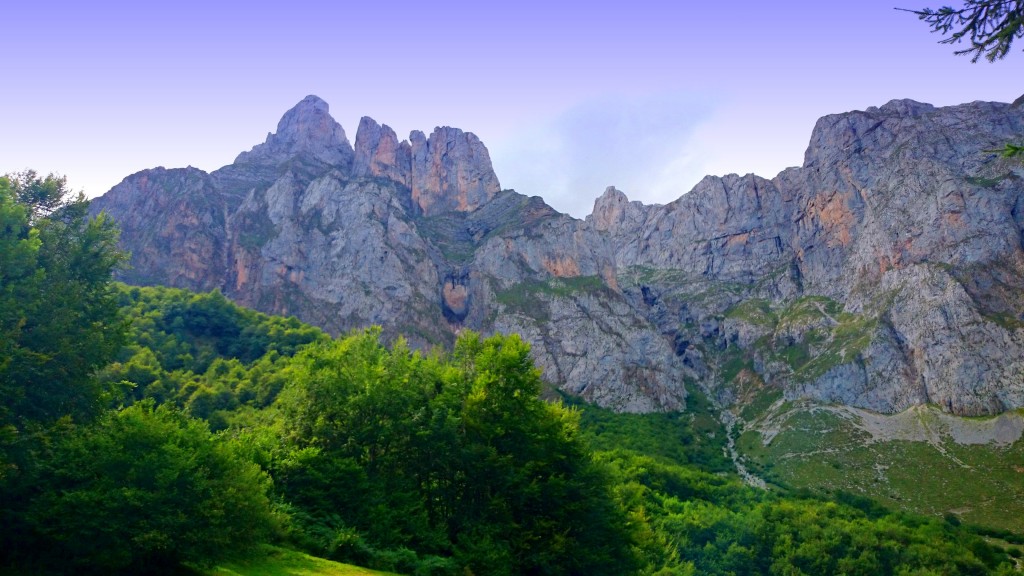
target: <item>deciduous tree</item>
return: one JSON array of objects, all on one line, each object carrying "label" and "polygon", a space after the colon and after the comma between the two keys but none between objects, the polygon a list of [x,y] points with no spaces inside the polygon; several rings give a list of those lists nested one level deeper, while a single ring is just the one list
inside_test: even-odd
[{"label": "deciduous tree", "polygon": [[29,505],[28,523],[63,571],[71,568],[77,573],[143,572],[165,570],[182,562],[206,564],[245,553],[254,545],[266,541],[275,523],[267,494],[269,480],[258,466],[245,460],[225,437],[214,437],[204,422],[192,419],[166,405],[156,408],[149,401],[107,414],[95,425],[76,428],[73,434],[63,435],[56,443],[53,457],[46,462],[42,493]]}]

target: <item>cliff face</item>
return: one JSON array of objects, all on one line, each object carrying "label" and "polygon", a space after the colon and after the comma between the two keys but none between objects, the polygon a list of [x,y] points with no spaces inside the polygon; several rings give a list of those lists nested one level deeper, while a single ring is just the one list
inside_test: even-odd
[{"label": "cliff face", "polygon": [[[814,129],[803,167],[786,170],[771,181],[752,176],[706,177],[693,191],[667,206],[645,207],[627,202],[621,194],[609,190],[596,204],[589,223],[613,236],[618,270],[636,267],[677,273],[676,282],[637,280],[632,289],[649,292],[671,312],[688,311],[698,324],[715,324],[710,334],[719,340],[713,355],[731,357],[738,348],[758,378],[783,386],[791,396],[801,395],[887,412],[932,402],[958,414],[992,414],[1024,403],[1024,373],[1021,362],[1024,267],[1021,246],[1022,169],[988,151],[1024,133],[1024,109],[1003,104],[977,103],[941,109],[909,101],[894,101],[878,109],[824,117]],[[683,331],[688,341],[707,341],[709,334],[700,330]]]},{"label": "cliff face", "polygon": [[363,117],[352,148],[322,100],[309,96],[287,114],[267,141],[216,172],[154,169],[134,174],[93,204],[122,223],[122,243],[134,254],[125,281],[220,290],[240,303],[273,313],[292,314],[335,332],[381,323],[388,337],[403,333],[416,345],[447,344],[461,328],[523,333],[549,381],[565,391],[622,411],[679,410],[685,403],[684,379],[701,384],[725,401],[742,399],[752,387],[775,386],[791,397],[805,396],[887,412],[931,402],[957,414],[988,414],[1024,405],[1024,169],[988,151],[1024,134],[1024,108],[984,102],[941,109],[905,100],[819,120],[803,164],[768,180],[751,175],[704,178],[690,193],[667,205],[644,206],[609,188],[584,222],[555,212],[540,199],[501,190],[485,147],[473,134],[446,127],[399,142],[394,130]]}]

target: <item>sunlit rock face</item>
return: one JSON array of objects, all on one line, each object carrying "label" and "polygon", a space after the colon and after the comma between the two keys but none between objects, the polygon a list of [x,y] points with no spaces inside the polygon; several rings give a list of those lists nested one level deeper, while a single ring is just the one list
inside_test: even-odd
[{"label": "sunlit rock face", "polygon": [[152,169],[131,175],[92,205],[118,219],[133,266],[121,274],[126,282],[221,290],[240,303],[271,313],[290,314],[338,333],[378,323],[389,339],[403,333],[418,348],[451,343],[460,330],[519,332],[529,341],[545,379],[563,391],[624,412],[685,409],[685,380],[703,387],[724,402],[743,401],[754,387],[776,386],[789,397],[809,397],[888,413],[928,402],[960,415],[989,414],[1024,405],[1024,168],[990,151],[1024,136],[1024,109],[1018,105],[979,102],[944,108],[908,101],[822,118],[814,128],[803,166],[786,170],[771,180],[752,175],[707,177],[690,192],[666,205],[645,206],[610,187],[584,221],[558,213],[538,198],[501,190],[485,146],[472,134],[447,126],[400,141],[392,128],[363,117],[352,147],[320,98],[309,96],[284,115],[275,134],[218,171]]}]

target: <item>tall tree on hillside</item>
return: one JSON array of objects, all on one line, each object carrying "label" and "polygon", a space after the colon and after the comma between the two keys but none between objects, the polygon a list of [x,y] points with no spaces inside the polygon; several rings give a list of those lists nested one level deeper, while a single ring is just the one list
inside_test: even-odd
[{"label": "tall tree on hillside", "polygon": [[118,309],[111,290],[111,273],[124,260],[116,245],[118,232],[107,217],[88,218],[85,196],[71,194],[64,179],[52,175],[42,178],[30,171],[0,178],[0,322],[0,393],[3,397],[0,425],[6,436],[22,434],[37,426],[45,426],[65,416],[80,421],[97,415],[104,392],[94,377],[95,371],[109,362],[123,343],[125,328],[118,319]]},{"label": "tall tree on hillside", "polygon": [[116,229],[106,217],[88,218],[85,197],[69,193],[64,179],[52,176],[41,177],[30,171],[0,178],[0,550],[11,551],[19,546],[13,541],[25,532],[19,528],[20,508],[33,488],[32,468],[48,445],[47,439],[56,422],[83,422],[97,417],[110,391],[94,376],[97,370],[110,362],[122,344],[125,332],[112,292],[111,273],[124,257],[116,248]]},{"label": "tall tree on hillside", "polygon": [[467,331],[460,336],[451,357],[421,356],[399,342],[389,351],[379,343],[379,329],[311,347],[300,353],[290,370],[290,382],[278,406],[289,418],[287,430],[296,450],[290,461],[278,466],[274,477],[285,498],[321,527],[335,531],[324,552],[343,559],[375,564],[375,559],[358,557],[349,542],[358,537],[377,550],[413,549],[422,556],[435,555],[477,574],[629,574],[636,568],[629,523],[612,490],[611,477],[594,460],[578,433],[578,415],[562,406],[540,400],[541,378],[529,357],[529,346],[516,335],[484,338]]}]

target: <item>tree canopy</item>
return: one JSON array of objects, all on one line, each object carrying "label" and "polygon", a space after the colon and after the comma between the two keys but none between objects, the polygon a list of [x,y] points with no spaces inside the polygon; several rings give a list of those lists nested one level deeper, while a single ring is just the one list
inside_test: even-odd
[{"label": "tree canopy", "polygon": [[578,418],[572,410],[540,400],[541,379],[529,356],[529,347],[517,336],[495,336],[485,339],[468,331],[460,337],[451,357],[425,356],[409,350],[400,340],[390,351],[378,342],[380,330],[372,330],[340,340],[312,346],[298,355],[281,400],[292,445],[291,455],[274,467],[284,495],[306,514],[314,531],[324,534],[323,551],[341,559],[381,565],[378,550],[413,549],[426,556],[451,559],[478,574],[624,574],[636,569],[626,515],[611,490],[611,478],[594,461],[578,433]]},{"label": "tree canopy", "polygon": [[156,408],[149,402],[105,414],[97,424],[60,435],[39,479],[39,496],[31,501],[26,516],[40,546],[56,557],[62,570],[73,569],[75,573],[156,572],[186,561],[203,565],[245,554],[256,544],[266,541],[275,522],[268,497],[269,479],[257,465],[247,460],[227,436],[213,437],[206,424],[166,406]]},{"label": "tree canopy", "polygon": [[120,319],[111,283],[111,272],[124,260],[116,246],[117,230],[107,217],[88,218],[86,199],[67,190],[65,179],[50,175],[43,178],[31,171],[0,177],[0,398],[0,480],[19,466],[14,451],[25,446],[24,439],[65,417],[82,423],[98,415],[112,389],[96,377],[96,372],[111,361],[124,342],[126,327]]}]

